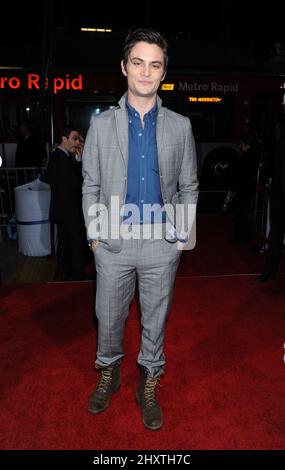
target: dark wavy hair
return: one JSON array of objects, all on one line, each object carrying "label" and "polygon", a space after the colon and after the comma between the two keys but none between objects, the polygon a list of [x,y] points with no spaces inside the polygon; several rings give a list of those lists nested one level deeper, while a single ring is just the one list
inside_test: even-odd
[{"label": "dark wavy hair", "polygon": [[131,51],[135,44],[142,41],[151,44],[155,44],[162,49],[164,56],[164,72],[166,72],[168,63],[168,54],[167,50],[168,46],[167,41],[157,30],[142,28],[144,29],[138,29],[129,33],[126,38],[123,47],[123,62],[125,69],[128,59],[129,55]]},{"label": "dark wavy hair", "polygon": [[62,140],[62,137],[64,137],[68,138],[72,131],[76,131],[80,133],[80,130],[76,127],[72,125],[67,125],[59,129],[58,133],[57,133],[59,138]]}]

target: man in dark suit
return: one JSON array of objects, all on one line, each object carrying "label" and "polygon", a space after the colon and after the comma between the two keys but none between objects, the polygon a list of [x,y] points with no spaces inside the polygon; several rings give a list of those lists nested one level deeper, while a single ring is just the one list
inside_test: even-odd
[{"label": "man in dark suit", "polygon": [[79,131],[71,127],[66,127],[61,130],[59,136],[61,140],[60,143],[52,153],[48,165],[47,172],[51,190],[50,220],[57,225],[58,242],[57,249],[57,260],[61,276],[63,280],[79,280],[84,278],[84,269],[87,243],[82,208],[82,181],[81,168],[77,163],[74,157],[80,141]]},{"label": "man in dark suit", "polygon": [[285,122],[283,121],[276,125],[276,134],[278,141],[273,167],[271,188],[270,189],[270,229],[268,243],[268,249],[264,265],[263,271],[256,279],[257,283],[265,282],[276,277],[282,255],[285,231]]}]

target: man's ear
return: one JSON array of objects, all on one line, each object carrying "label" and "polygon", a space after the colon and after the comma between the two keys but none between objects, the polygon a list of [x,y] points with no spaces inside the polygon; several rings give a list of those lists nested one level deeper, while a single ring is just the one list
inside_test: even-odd
[{"label": "man's ear", "polygon": [[125,68],[124,62],[122,59],[121,64],[121,68],[123,75],[127,76],[127,72]]}]

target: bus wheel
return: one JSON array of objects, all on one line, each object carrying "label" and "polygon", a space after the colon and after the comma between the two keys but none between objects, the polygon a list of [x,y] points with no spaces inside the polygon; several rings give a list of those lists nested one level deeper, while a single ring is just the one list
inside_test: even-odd
[{"label": "bus wheel", "polygon": [[235,165],[239,156],[238,152],[233,149],[229,147],[221,147],[211,151],[207,156],[204,161],[200,181],[200,189],[209,190],[227,190],[231,186],[231,182],[234,174],[235,169]]}]

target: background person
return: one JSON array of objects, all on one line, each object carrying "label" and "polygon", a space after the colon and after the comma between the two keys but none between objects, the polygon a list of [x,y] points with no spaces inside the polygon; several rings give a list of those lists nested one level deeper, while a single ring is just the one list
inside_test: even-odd
[{"label": "background person", "polygon": [[237,160],[233,180],[233,187],[236,194],[235,199],[235,211],[234,234],[234,243],[244,243],[250,240],[253,236],[249,214],[251,199],[254,194],[256,183],[256,179],[260,158],[259,150],[255,134],[251,133],[244,133],[241,137],[240,141],[241,155]]},{"label": "background person", "polygon": [[86,261],[86,250],[87,242],[82,207],[82,178],[81,169],[75,159],[74,154],[80,142],[79,133],[77,129],[72,127],[65,127],[59,132],[60,143],[52,153],[48,164],[47,171],[48,178],[51,188],[50,220],[57,225],[58,242],[57,247],[57,258],[60,275],[63,280],[80,280],[85,278],[84,269]]},{"label": "background person", "polygon": [[276,136],[278,140],[275,157],[273,164],[272,181],[270,191],[270,230],[268,240],[268,248],[262,273],[255,279],[258,284],[275,278],[278,271],[282,255],[285,232],[285,122],[283,121],[276,125]]}]

